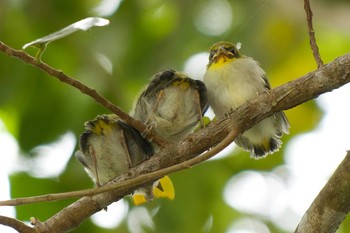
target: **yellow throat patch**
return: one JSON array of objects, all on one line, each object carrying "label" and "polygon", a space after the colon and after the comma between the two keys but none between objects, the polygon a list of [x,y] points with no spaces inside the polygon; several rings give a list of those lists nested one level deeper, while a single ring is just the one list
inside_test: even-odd
[{"label": "yellow throat patch", "polygon": [[215,61],[214,61],[209,65],[208,69],[217,69],[221,68],[225,65],[229,63],[234,61],[236,58],[232,57],[234,58],[229,58],[225,56],[219,56],[219,58]]}]

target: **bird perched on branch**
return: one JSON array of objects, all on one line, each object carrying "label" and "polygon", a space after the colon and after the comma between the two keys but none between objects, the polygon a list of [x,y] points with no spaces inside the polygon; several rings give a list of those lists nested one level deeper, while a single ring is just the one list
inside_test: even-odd
[{"label": "bird perched on branch", "polygon": [[[172,142],[177,142],[183,139],[191,133],[198,125],[208,107],[207,100],[207,94],[205,84],[198,80],[194,80],[182,73],[169,69],[155,74],[149,85],[145,89],[137,99],[130,114],[136,119],[141,121],[148,126],[149,130],[153,130],[156,134],[162,138]],[[138,200],[137,202],[141,203],[145,202],[144,197],[147,190],[143,188],[137,190],[134,199]],[[167,187],[166,181],[167,177],[160,182],[163,182],[162,186]]]},{"label": "bird perched on branch", "polygon": [[207,91],[204,83],[198,80],[194,80],[190,78],[183,73],[169,69],[158,73],[154,76],[151,82],[141,94],[134,105],[130,115],[139,120],[151,128],[159,136],[169,141],[176,142],[184,138],[192,132],[201,120],[202,117],[208,107],[207,98]]},{"label": "bird perched on branch", "polygon": [[[230,42],[221,41],[211,46],[210,50],[209,61],[206,72],[204,76],[204,81],[208,91],[208,101],[214,112],[218,118],[223,118],[227,113],[259,95],[264,93],[268,93],[271,88],[264,71],[255,60],[249,57],[242,55],[239,51],[240,44],[236,45]],[[250,152],[251,157],[257,159],[265,157],[266,155],[274,152],[280,148],[282,135],[289,132],[289,124],[285,115],[282,111],[273,114],[246,131],[234,141],[237,145]]]},{"label": "bird perched on branch", "polygon": [[[97,186],[101,186],[116,177],[120,175],[154,155],[153,146],[145,139],[141,135],[137,130],[124,122],[117,115],[102,115],[93,120],[85,122],[85,130],[80,137],[80,149],[75,154],[79,162],[81,162],[88,174],[96,184]],[[144,187],[147,192],[144,195],[145,201],[149,201],[156,197],[163,197],[174,198],[174,190],[170,179],[165,177],[160,180]],[[142,204],[137,201],[134,199],[135,204]]]}]

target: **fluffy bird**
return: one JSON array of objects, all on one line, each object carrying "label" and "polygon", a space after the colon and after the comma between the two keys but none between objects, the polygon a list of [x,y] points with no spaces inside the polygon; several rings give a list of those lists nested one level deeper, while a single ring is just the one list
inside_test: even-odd
[{"label": "fluffy bird", "polygon": [[[162,72],[156,73],[150,83],[140,95],[137,99],[130,114],[136,119],[141,121],[148,126],[148,130],[153,130],[159,136],[171,142],[177,142],[183,139],[191,133],[198,125],[208,107],[207,98],[207,91],[204,83],[198,80],[194,80],[190,78],[183,73],[169,69]],[[134,195],[134,201],[138,203],[145,203],[148,190],[144,188],[139,188]],[[161,186],[168,191],[174,188],[167,183],[171,182],[170,178],[166,177],[160,180]],[[154,193],[161,196],[167,192],[160,192],[154,191]]]},{"label": "fluffy bird", "polygon": [[[84,167],[88,174],[97,186],[101,186],[116,177],[120,175],[154,155],[154,150],[152,144],[142,137],[138,131],[124,122],[117,115],[102,115],[93,120],[85,122],[85,131],[80,136],[80,149],[75,154],[76,158]],[[171,181],[166,176],[160,180],[149,185],[145,186],[144,201],[150,201],[155,197],[167,197],[173,199],[174,192]],[[135,204],[143,204],[137,198],[133,200]]]},{"label": "fluffy bird", "polygon": [[151,82],[141,94],[134,105],[131,115],[136,119],[140,120],[154,130],[157,135],[169,141],[176,142],[184,138],[192,132],[201,120],[203,115],[208,108],[207,97],[207,90],[204,83],[198,80],[194,80],[190,78],[183,73],[169,69],[158,73],[154,76]]},{"label": "fluffy bird", "polygon": [[[236,45],[230,42],[221,41],[211,46],[210,50],[209,61],[204,78],[208,93],[208,101],[214,112],[218,118],[223,118],[227,113],[259,95],[268,92],[271,88],[266,76],[265,72],[253,58],[242,55],[239,51],[240,44]],[[246,131],[235,140],[236,144],[245,150],[250,151],[251,158],[259,159],[278,150],[282,144],[281,139],[283,133],[289,133],[289,124],[285,115],[282,111],[273,114]]]}]

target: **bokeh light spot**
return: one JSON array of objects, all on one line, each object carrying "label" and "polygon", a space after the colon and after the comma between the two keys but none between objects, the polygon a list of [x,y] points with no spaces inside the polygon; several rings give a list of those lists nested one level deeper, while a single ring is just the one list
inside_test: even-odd
[{"label": "bokeh light spot", "polygon": [[212,0],[210,1],[201,1],[198,5],[198,10],[195,16],[194,23],[197,30],[206,35],[213,36],[217,36],[222,34],[228,30],[232,24],[233,14],[231,6],[228,1],[224,0]]},{"label": "bokeh light spot", "polygon": [[103,210],[91,216],[91,218],[92,222],[98,226],[105,228],[113,228],[118,227],[123,220],[126,216],[129,208],[127,202],[124,200],[120,200],[120,201],[113,203],[109,205],[107,211]]},{"label": "bokeh light spot", "polygon": [[94,13],[98,15],[99,16],[110,16],[116,12],[119,7],[119,6],[122,1],[123,0],[101,0],[101,2],[91,11]]},{"label": "bokeh light spot", "polygon": [[209,53],[207,52],[202,52],[193,55],[186,60],[184,66],[184,72],[192,78],[198,80],[202,80],[206,70],[206,66],[208,62]]},{"label": "bokeh light spot", "polygon": [[249,218],[243,218],[239,219],[232,224],[227,232],[228,233],[255,233],[259,232],[260,233],[270,233],[270,231],[266,224],[261,221],[257,219]]}]

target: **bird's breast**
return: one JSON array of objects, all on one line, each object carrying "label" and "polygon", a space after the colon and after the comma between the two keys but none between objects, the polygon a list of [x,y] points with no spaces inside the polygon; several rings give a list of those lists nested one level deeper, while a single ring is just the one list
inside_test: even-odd
[{"label": "bird's breast", "polygon": [[209,68],[205,74],[204,81],[207,87],[209,101],[216,115],[222,115],[233,109],[237,108],[249,100],[252,99],[265,90],[262,76],[264,73],[256,63],[250,63],[249,60],[243,63],[237,60],[234,62],[224,64],[220,69],[214,68],[215,69]]}]

